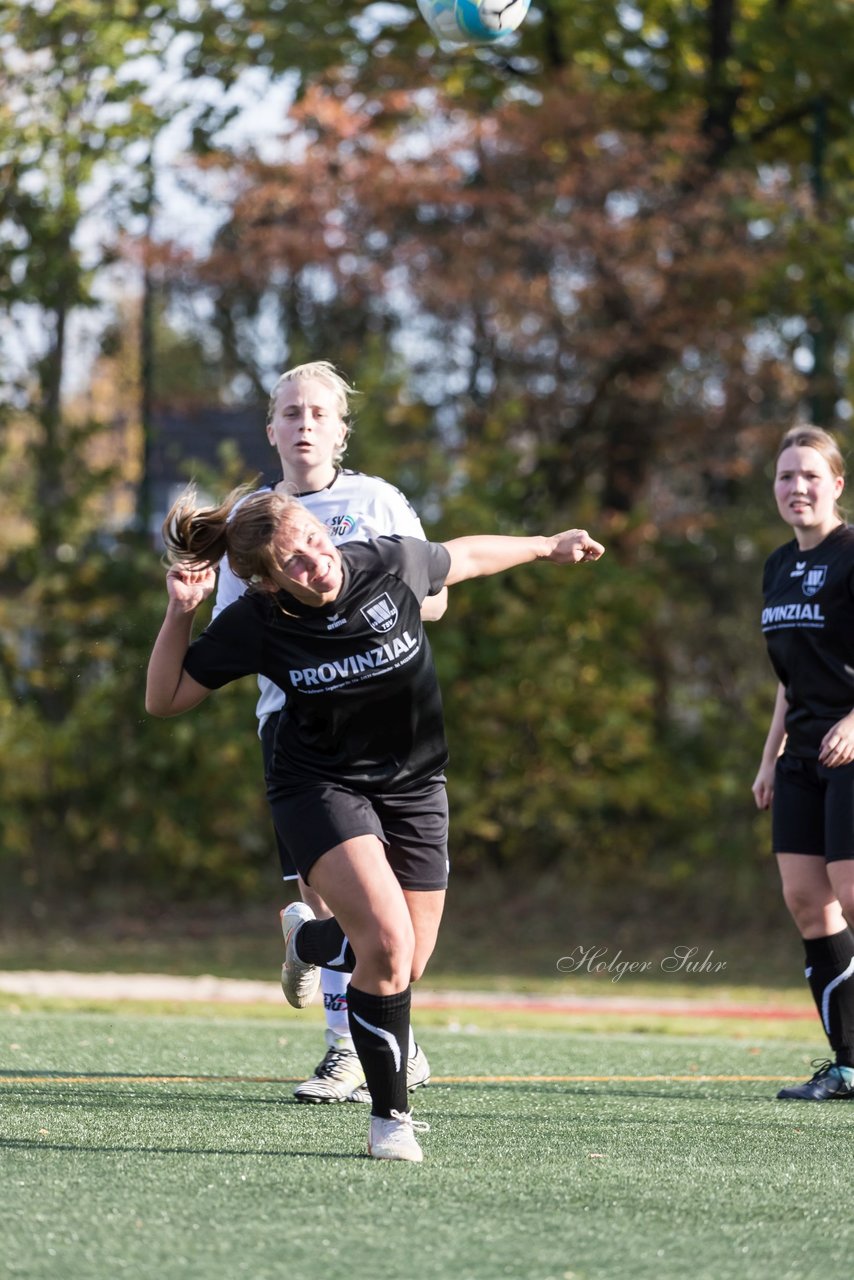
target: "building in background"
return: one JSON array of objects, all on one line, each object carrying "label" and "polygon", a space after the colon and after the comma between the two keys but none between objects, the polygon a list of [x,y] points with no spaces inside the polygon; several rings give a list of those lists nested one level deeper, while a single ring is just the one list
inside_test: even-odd
[{"label": "building in background", "polygon": [[150,498],[150,531],[158,541],[163,520],[175,500],[191,481],[195,481],[201,495],[218,501],[233,484],[255,481],[258,477],[278,470],[278,458],[268,443],[265,431],[266,404],[237,407],[158,408],[153,411],[151,439],[148,457],[148,478]]}]

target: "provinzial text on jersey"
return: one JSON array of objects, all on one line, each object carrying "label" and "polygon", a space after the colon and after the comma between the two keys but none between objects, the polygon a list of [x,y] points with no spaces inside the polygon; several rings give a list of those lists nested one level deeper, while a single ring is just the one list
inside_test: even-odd
[{"label": "provinzial text on jersey", "polygon": [[776,625],[795,622],[818,624],[824,624],[825,618],[818,603],[800,602],[765,607],[762,612],[762,628],[767,629]]},{"label": "provinzial text on jersey", "polygon": [[349,655],[342,660],[324,663],[317,667],[311,667],[289,670],[289,676],[292,687],[307,687],[327,684],[382,667],[394,664],[397,659],[412,652],[418,642],[405,630],[402,637],[396,637],[391,641],[358,654]]}]

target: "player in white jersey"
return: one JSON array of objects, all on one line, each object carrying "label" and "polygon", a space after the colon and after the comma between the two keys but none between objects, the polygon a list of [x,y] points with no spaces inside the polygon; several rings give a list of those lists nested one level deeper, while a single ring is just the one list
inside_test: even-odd
[{"label": "player in white jersey", "polygon": [[[421,522],[404,495],[385,480],[340,467],[350,430],[348,419],[351,388],[329,362],[314,362],[289,369],[278,380],[270,396],[266,428],[270,444],[277,450],[282,472],[281,479],[260,487],[295,496],[326,527],[333,542],[363,541],[394,534],[426,540]],[[321,983],[326,1021],[326,1052],[312,1076],[293,1090],[298,1100],[305,1103],[368,1102],[364,1076],[350,1035],[347,1000],[348,974],[324,968]],[[278,721],[286,702],[285,694],[267,678],[259,677],[260,694],[256,708],[266,776],[269,772]],[[276,835],[284,881],[298,879],[302,897],[319,919],[329,915],[324,902],[302,881],[285,846]],[[214,617],[243,594],[247,585],[233,573],[225,557],[220,565]],[[429,1061],[412,1037],[407,1077],[410,1089],[429,1083]],[[425,600],[422,619],[437,620],[446,611],[447,589]]]}]

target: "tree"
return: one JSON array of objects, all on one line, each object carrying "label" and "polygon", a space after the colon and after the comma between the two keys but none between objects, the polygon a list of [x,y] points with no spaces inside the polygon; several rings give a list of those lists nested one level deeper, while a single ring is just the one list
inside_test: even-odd
[{"label": "tree", "polygon": [[[691,177],[704,158],[690,119],[654,141],[620,125],[617,114],[581,92],[554,91],[537,110],[513,103],[480,120],[434,94],[422,113],[416,97],[376,99],[362,111],[345,95],[315,90],[293,112],[294,138],[311,140],[302,157],[280,167],[248,160],[239,172],[233,216],[224,224],[208,259],[188,274],[184,287],[206,289],[219,333],[232,334],[262,312],[286,352],[330,350],[351,368],[367,333],[400,352],[412,395],[433,406],[437,445],[477,484],[500,486],[488,449],[492,438],[515,473],[514,500],[527,508],[556,506],[593,485],[606,509],[631,512],[646,493],[649,475],[669,447],[703,454],[725,410],[749,420],[757,394],[779,395],[785,385],[747,358],[754,294],[781,247],[769,237],[756,241],[749,220],[774,206],[756,186],[726,173],[697,186]],[[429,128],[440,135],[423,157],[416,150]]]},{"label": "tree", "polygon": [[3,467],[19,481],[10,492],[0,555],[0,695],[4,712],[3,849],[13,886],[19,870],[40,893],[66,888],[79,872],[66,852],[99,843],[94,835],[108,805],[109,761],[121,737],[107,711],[130,670],[123,667],[120,618],[136,595],[140,545],[120,538],[103,519],[103,493],[112,471],[99,460],[94,442],[110,425],[67,415],[64,405],[71,325],[80,314],[96,307],[95,277],[113,261],[120,227],[131,225],[148,192],[133,180],[165,118],[146,102],[146,85],[130,68],[143,53],[162,51],[169,32],[151,28],[136,4],[122,0],[108,9],[92,0],[5,4],[0,13],[3,90],[0,118],[0,306],[3,362],[10,373],[2,391]]}]

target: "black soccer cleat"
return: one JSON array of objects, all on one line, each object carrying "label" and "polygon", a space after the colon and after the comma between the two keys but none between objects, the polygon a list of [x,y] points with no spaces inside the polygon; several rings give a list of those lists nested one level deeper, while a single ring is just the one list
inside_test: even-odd
[{"label": "black soccer cleat", "polygon": [[839,1065],[826,1060],[813,1062],[813,1066],[817,1068],[814,1075],[807,1081],[801,1084],[782,1088],[777,1095],[777,1099],[789,1099],[819,1102],[840,1099],[854,1099],[854,1068]]}]

